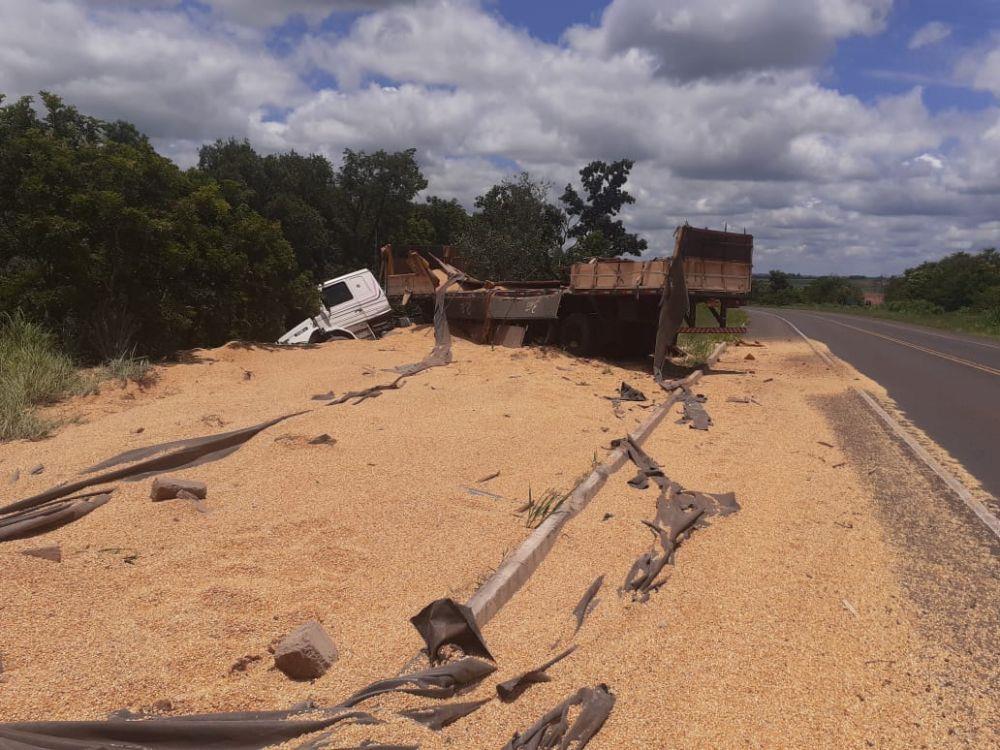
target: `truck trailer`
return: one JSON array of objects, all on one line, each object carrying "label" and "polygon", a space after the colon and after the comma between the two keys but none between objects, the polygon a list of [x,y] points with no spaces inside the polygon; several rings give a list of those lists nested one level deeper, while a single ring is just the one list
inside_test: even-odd
[{"label": "truck trailer", "polygon": [[[658,336],[667,348],[674,345],[677,333],[745,332],[742,328],[727,327],[727,310],[746,304],[750,293],[753,244],[752,235],[682,226],[676,229],[673,256],[646,260],[595,259],[571,265],[568,283],[557,280],[519,281],[479,281],[464,276],[445,293],[445,310],[452,329],[478,342],[515,346],[530,343],[557,344],[576,354],[645,355],[655,352]],[[433,311],[434,293],[441,284],[466,267],[462,259],[452,246],[382,247],[382,273],[388,298],[396,304],[414,304],[429,321]],[[697,328],[695,314],[698,303],[705,303],[715,318],[716,326]]]}]

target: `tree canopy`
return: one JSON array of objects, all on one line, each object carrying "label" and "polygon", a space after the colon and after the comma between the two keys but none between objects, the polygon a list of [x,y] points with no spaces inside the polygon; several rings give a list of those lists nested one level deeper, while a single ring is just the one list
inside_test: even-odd
[{"label": "tree canopy", "polygon": [[615,257],[625,255],[639,256],[647,247],[647,242],[635,234],[627,232],[622,221],[615,218],[626,204],[635,204],[635,199],[624,187],[634,163],[628,159],[623,159],[613,162],[593,161],[579,171],[584,193],[582,197],[571,184],[567,185],[561,199],[570,220],[567,236],[577,242],[566,250],[564,263],[594,257]]},{"label": "tree canopy", "polygon": [[147,139],[126,123],[109,123],[82,114],[52,94],[42,93],[43,114],[37,112],[30,97],[0,106],[0,191],[6,197],[0,205],[0,310],[18,309],[56,332],[68,349],[89,357],[111,357],[136,348],[152,355],[234,338],[274,339],[284,328],[287,318],[311,309],[316,295],[279,226],[245,206],[228,201],[220,184],[200,173],[187,174],[153,150]]}]

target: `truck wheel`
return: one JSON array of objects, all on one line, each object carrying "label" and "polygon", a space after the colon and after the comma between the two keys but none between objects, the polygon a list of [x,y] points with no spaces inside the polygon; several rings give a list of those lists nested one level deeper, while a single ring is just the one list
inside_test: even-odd
[{"label": "truck wheel", "polygon": [[329,339],[329,333],[318,328],[311,333],[308,342],[310,344],[317,344],[325,342]]},{"label": "truck wheel", "polygon": [[564,320],[560,327],[560,345],[568,352],[577,356],[588,356],[594,353],[596,342],[596,335],[593,317],[582,313],[573,313]]}]

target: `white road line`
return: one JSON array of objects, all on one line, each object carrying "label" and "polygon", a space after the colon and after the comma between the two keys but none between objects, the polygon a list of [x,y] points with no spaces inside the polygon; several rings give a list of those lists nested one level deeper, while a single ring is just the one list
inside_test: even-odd
[{"label": "white road line", "polygon": [[[1000,520],[953,475],[937,462],[923,446],[867,392],[852,384],[852,388],[882,421],[937,475],[996,536],[1000,540]],[[773,316],[784,322],[803,339],[818,356],[836,370],[838,364],[824,352],[816,347],[812,341],[792,322],[780,315],[765,311],[758,310],[754,312]]]}]

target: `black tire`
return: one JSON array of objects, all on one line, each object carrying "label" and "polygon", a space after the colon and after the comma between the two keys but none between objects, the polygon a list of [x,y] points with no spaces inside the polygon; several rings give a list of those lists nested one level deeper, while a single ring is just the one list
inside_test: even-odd
[{"label": "black tire", "polygon": [[573,313],[561,322],[559,334],[560,346],[568,352],[576,356],[590,356],[595,353],[597,347],[596,322],[595,317],[582,313]]},{"label": "black tire", "polygon": [[329,333],[321,329],[317,329],[311,333],[308,342],[310,344],[317,344],[326,342],[329,338]]}]

